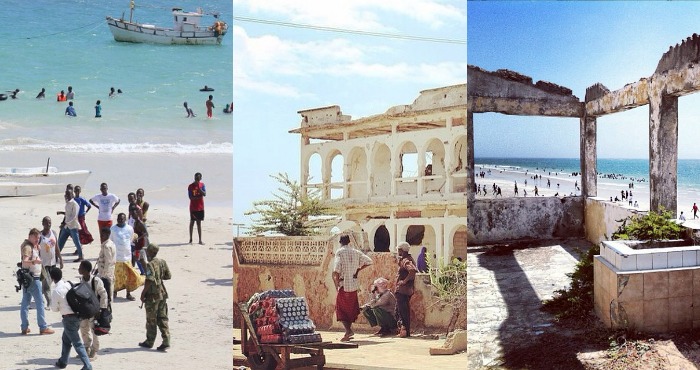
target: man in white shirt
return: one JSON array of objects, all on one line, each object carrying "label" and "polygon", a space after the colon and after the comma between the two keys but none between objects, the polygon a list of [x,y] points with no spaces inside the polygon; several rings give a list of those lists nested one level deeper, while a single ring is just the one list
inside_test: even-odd
[{"label": "man in white shirt", "polygon": [[336,302],[336,317],[343,325],[345,329],[345,334],[339,341],[346,342],[352,339],[354,334],[351,327],[352,323],[356,320],[359,315],[360,311],[357,292],[359,285],[357,275],[361,270],[373,264],[372,259],[360,251],[350,246],[350,239],[348,235],[341,235],[340,240],[341,246],[336,253],[332,275],[333,280],[337,291]]},{"label": "man in white shirt", "polygon": [[66,202],[65,209],[65,226],[59,234],[58,246],[61,252],[69,236],[70,236],[77,249],[78,257],[74,262],[79,262],[83,260],[83,254],[79,236],[80,225],[78,219],[79,206],[74,199],[74,194],[72,190],[66,190],[64,197]]},{"label": "man in white shirt", "polygon": [[[114,210],[120,203],[120,199],[115,195],[111,193],[108,193],[108,186],[106,183],[102,183],[100,187],[101,193],[94,196],[88,201],[98,209],[98,229],[102,229],[104,227],[112,227],[112,214]],[[102,243],[104,240],[101,240]]]},{"label": "man in white shirt", "polygon": [[84,365],[82,370],[92,370],[91,364],[78,332],[81,320],[73,311],[70,307],[66,298],[66,294],[71,288],[70,284],[62,279],[62,271],[57,268],[51,270],[50,274],[55,286],[52,292],[51,307],[51,311],[61,312],[64,331],[62,337],[62,347],[61,356],[54,366],[62,369],[66,368],[70,354],[71,346],[75,349]]}]

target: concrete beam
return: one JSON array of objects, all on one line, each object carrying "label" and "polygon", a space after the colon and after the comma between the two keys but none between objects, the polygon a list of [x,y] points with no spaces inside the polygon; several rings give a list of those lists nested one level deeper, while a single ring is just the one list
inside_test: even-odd
[{"label": "concrete beam", "polygon": [[596,99],[586,102],[585,107],[586,114],[590,117],[596,117],[608,114],[620,112],[635,108],[641,106],[649,104],[649,79],[643,78],[637,82],[629,84],[618,90],[616,90]]},{"label": "concrete beam", "polygon": [[[650,205],[651,211],[658,211],[662,208],[676,213],[677,207],[677,171],[678,149],[678,97],[656,93],[650,97],[649,118],[649,145]],[[658,92],[660,89],[653,89]]]},{"label": "concrete beam", "polygon": [[495,112],[506,114],[519,115],[553,116],[566,117],[582,117],[583,106],[568,88],[544,81],[539,81],[533,84],[531,78],[513,71],[501,70],[490,72],[475,66],[468,66],[467,77],[468,110],[474,113]]},{"label": "concrete beam", "polygon": [[468,96],[468,108],[471,112],[476,113],[496,112],[509,115],[530,116],[576,117],[581,117],[584,112],[584,107],[583,103],[576,101],[569,101],[569,102],[545,99],[498,97],[476,97]]}]

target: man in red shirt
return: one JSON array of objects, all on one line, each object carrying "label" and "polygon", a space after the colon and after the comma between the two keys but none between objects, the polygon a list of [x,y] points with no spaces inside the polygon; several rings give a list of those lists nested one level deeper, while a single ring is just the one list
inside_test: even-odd
[{"label": "man in red shirt", "polygon": [[204,218],[204,203],[203,199],[206,194],[205,184],[201,182],[202,176],[199,172],[194,175],[194,182],[188,186],[188,193],[190,201],[190,215],[189,236],[190,234],[189,242],[191,245],[192,241],[193,227],[196,221],[199,240],[199,244],[203,244],[201,234],[201,222]]}]

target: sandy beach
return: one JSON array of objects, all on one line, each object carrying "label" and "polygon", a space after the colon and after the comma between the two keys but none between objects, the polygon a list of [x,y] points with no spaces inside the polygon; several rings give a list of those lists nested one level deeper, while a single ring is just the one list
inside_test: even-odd
[{"label": "sandy beach", "polygon": [[[111,334],[100,337],[101,348],[92,366],[96,369],[121,369],[125,368],[156,369],[167,367],[182,369],[230,369],[231,365],[232,213],[232,155],[172,154],[93,154],[65,153],[51,153],[51,163],[61,170],[86,169],[93,171],[83,190],[83,196],[88,198],[97,193],[101,182],[108,182],[111,191],[123,200],[114,213],[127,212],[126,194],[140,187],[145,189],[145,199],[151,203],[147,223],[152,242],[161,246],[159,257],[167,261],[173,276],[166,284],[170,297],[168,301],[172,347],[165,353],[140,348],[137,344],[145,339],[145,310],[139,308],[139,303],[126,300],[123,290],[113,304],[113,319]],[[22,293],[15,292],[15,266],[19,259],[19,247],[32,227],[41,228],[41,218],[49,214],[53,220],[53,228],[56,232],[61,219],[55,212],[65,208],[62,194],[14,198],[0,198],[0,206],[3,210],[2,227],[5,254],[0,255],[0,280],[3,286],[0,298],[0,338],[3,344],[0,369],[55,369],[54,364],[60,355],[62,327],[60,313],[47,311],[46,320],[57,333],[51,335],[38,335],[35,310],[29,311],[30,335],[21,336],[19,307]],[[189,221],[187,187],[196,172],[201,172],[209,194],[205,200],[206,216],[203,226],[204,245],[188,244],[188,227]],[[49,153],[21,152],[3,153],[0,166],[44,166]],[[78,263],[73,263],[75,249],[70,239],[62,253],[65,262],[64,278],[78,281]],[[100,246],[94,242],[84,248],[85,257],[95,264]],[[97,237],[96,211],[92,209],[85,220],[92,234]],[[83,366],[72,351],[68,369],[77,369]],[[134,293],[139,297],[142,287]],[[159,334],[155,345],[161,344]]]},{"label": "sandy beach", "polygon": [[[512,197],[516,196],[514,192],[516,182],[517,182],[519,197],[527,196],[531,197],[535,196],[535,186],[537,187],[539,196],[556,196],[563,197],[567,196],[580,195],[581,178],[580,174],[574,176],[570,173],[558,172],[550,169],[531,171],[526,171],[522,169],[507,168],[499,166],[482,166],[478,165],[474,167],[476,173],[487,172],[483,178],[477,177],[476,182],[478,186],[486,187],[489,195],[477,195],[477,198],[494,198],[492,187],[494,183],[501,188],[503,197]],[[640,182],[628,180],[613,180],[599,176],[597,181],[598,197],[608,200],[612,197],[613,201],[622,206],[638,209],[644,211],[649,209],[650,199],[648,182]],[[614,201],[615,197],[621,199],[621,191],[631,191],[632,195],[633,206],[629,206],[628,200]],[[679,206],[686,204],[690,201],[692,194],[679,192]],[[633,182],[634,188],[630,189],[628,184]],[[634,207],[634,201],[638,202],[638,207]]]}]

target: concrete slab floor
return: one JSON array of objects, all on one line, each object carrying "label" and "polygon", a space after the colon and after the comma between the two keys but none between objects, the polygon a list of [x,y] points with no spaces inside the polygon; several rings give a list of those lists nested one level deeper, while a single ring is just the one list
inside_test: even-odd
[{"label": "concrete slab floor", "polygon": [[541,335],[554,331],[552,315],[540,311],[541,300],[551,298],[555,290],[567,288],[570,280],[565,274],[573,272],[578,256],[576,249],[587,251],[592,245],[585,240],[575,239],[512,243],[508,245],[492,246],[476,246],[468,247],[468,301],[467,305],[468,327],[468,369],[477,369],[499,366],[512,349]]}]

